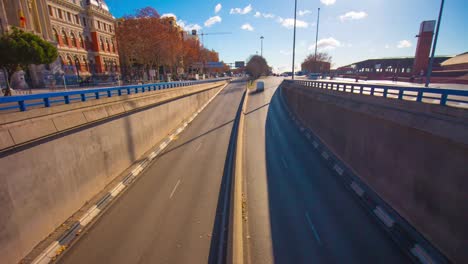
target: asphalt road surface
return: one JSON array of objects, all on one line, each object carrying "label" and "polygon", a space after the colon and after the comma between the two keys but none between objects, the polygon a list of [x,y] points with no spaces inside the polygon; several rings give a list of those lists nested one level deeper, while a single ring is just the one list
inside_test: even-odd
[{"label": "asphalt road surface", "polygon": [[377,221],[365,210],[326,165],[290,119],[281,103],[278,86],[282,79],[273,77],[266,80],[265,92],[250,95],[248,103],[244,137],[244,168],[247,209],[247,222],[245,228],[246,259],[248,263],[405,263],[410,261],[379,225]]},{"label": "asphalt road surface", "polygon": [[220,216],[217,211],[227,152],[234,120],[245,88],[245,82],[233,82],[218,95],[180,136],[140,177],[104,214],[77,243],[70,248],[58,262],[63,263],[111,263],[115,264],[148,263],[207,263],[212,261],[217,244],[214,240],[215,220]]}]

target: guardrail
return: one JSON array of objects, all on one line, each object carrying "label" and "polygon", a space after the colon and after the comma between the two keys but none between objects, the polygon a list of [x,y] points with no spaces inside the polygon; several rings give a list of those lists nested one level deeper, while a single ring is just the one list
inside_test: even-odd
[{"label": "guardrail", "polygon": [[337,82],[315,81],[293,80],[285,80],[286,83],[293,83],[303,86],[337,91],[376,96],[401,100],[406,100],[443,105],[443,106],[468,107],[468,90],[458,90],[450,89],[430,88],[408,87],[402,87],[387,85],[368,84],[356,83],[341,83]]},{"label": "guardrail", "polygon": [[138,85],[125,86],[105,88],[75,90],[63,92],[42,93],[38,94],[13,96],[5,97],[0,97],[0,111],[18,109],[21,111],[27,111],[28,107],[39,106],[50,107],[54,104],[64,103],[69,104],[74,101],[79,101],[84,102],[90,99],[108,98],[116,95],[118,96],[134,94],[160,90],[181,87],[196,85],[221,81],[228,80],[231,78],[217,78],[219,79],[214,79],[199,81],[186,81],[176,82],[158,83]]}]

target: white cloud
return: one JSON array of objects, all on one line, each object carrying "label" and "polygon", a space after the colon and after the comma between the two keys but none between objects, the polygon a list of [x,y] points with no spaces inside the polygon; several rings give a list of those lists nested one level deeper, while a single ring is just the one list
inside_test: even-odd
[{"label": "white cloud", "polygon": [[336,0],[321,0],[321,2],[325,5],[331,5],[335,4]]},{"label": "white cloud", "polygon": [[[339,41],[331,37],[329,38],[322,39],[318,41],[317,46],[319,50],[332,50],[342,45]],[[309,47],[309,50],[314,50],[315,48],[315,44]]]},{"label": "white cloud", "polygon": [[172,18],[177,19],[177,16],[175,14],[171,13],[168,13],[161,15],[161,18],[165,18],[174,17]]},{"label": "white cloud", "polygon": [[291,55],[293,53],[291,51],[281,50],[280,49],[280,54],[287,56]]},{"label": "white cloud", "polygon": [[275,18],[275,15],[270,13],[262,13],[258,11],[256,13],[255,11],[254,17],[259,18],[261,17],[266,18]]},{"label": "white cloud", "polygon": [[385,47],[385,49],[389,49],[390,47],[391,46],[387,44],[383,47]]},{"label": "white cloud", "polygon": [[177,23],[180,27],[184,29],[184,31],[190,31],[195,30],[199,31],[203,28],[200,25],[196,24],[187,24],[187,22],[183,20],[178,20]]},{"label": "white cloud", "polygon": [[[291,18],[284,19],[280,17],[279,16],[278,21],[282,26],[286,28],[291,29],[294,27],[294,20],[295,19]],[[299,28],[308,28],[309,24],[307,22],[300,20],[296,20],[296,27]]]},{"label": "white cloud", "polygon": [[230,14],[237,14],[244,15],[250,13],[252,10],[252,6],[250,3],[249,5],[243,8],[233,8],[230,10]]},{"label": "white cloud", "polygon": [[300,10],[298,13],[299,16],[304,16],[312,13],[311,12],[310,10]]},{"label": "white cloud", "polygon": [[220,12],[222,8],[222,4],[220,3],[218,3],[215,7],[215,12],[216,14]]},{"label": "white cloud", "polygon": [[412,43],[410,41],[406,40],[401,40],[400,42],[399,40],[397,47],[400,48],[408,48],[412,46]]},{"label": "white cloud", "polygon": [[241,29],[249,31],[254,31],[254,28],[248,23],[247,23],[243,25],[242,24]]},{"label": "white cloud", "polygon": [[213,16],[215,17],[210,17],[209,19],[205,21],[204,25],[207,27],[210,27],[217,23],[220,23],[222,20],[223,19],[219,16]]},{"label": "white cloud", "polygon": [[350,11],[343,15],[342,15],[339,17],[341,21],[352,20],[357,20],[362,19],[367,17],[369,15],[366,12],[362,11],[358,12],[354,11]]}]

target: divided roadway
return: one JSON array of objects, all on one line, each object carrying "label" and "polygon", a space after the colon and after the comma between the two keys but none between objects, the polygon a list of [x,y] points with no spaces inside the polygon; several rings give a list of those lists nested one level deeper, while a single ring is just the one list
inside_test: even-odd
[{"label": "divided roadway", "polygon": [[[379,225],[377,221],[366,211],[326,165],[290,119],[280,101],[278,87],[283,79],[271,77],[265,80],[265,92],[250,94],[246,111],[244,133],[244,189],[246,197],[246,222],[244,226],[244,256],[247,263],[406,263],[410,261]],[[220,216],[219,206],[225,162],[234,121],[245,87],[245,82],[233,82],[221,92],[180,136],[177,140],[166,149],[140,177],[96,222],[57,262],[64,263],[215,263],[218,243],[217,222]]]}]

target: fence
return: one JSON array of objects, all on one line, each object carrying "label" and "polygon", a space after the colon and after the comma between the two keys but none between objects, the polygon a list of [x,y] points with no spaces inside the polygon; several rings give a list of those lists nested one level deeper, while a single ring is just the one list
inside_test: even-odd
[{"label": "fence", "polygon": [[38,94],[2,97],[0,99],[0,111],[13,110],[27,111],[29,107],[50,107],[54,104],[60,104],[62,103],[69,104],[74,101],[79,101],[84,102],[90,99],[95,99],[97,100],[103,97],[109,98],[108,97],[134,94],[160,90],[195,85],[229,80],[231,78],[220,78],[216,79],[197,81],[192,81],[172,82],[137,85],[95,89],[77,90],[62,92],[44,93]]},{"label": "fence", "polygon": [[350,83],[329,82],[319,81],[289,80],[285,80],[286,83],[292,83],[307,87],[311,87],[315,88],[368,95],[401,100],[406,100],[443,105],[444,106],[448,105],[450,106],[468,108],[468,90],[443,89],[431,88],[407,87],[402,87],[383,85],[370,84]]}]

